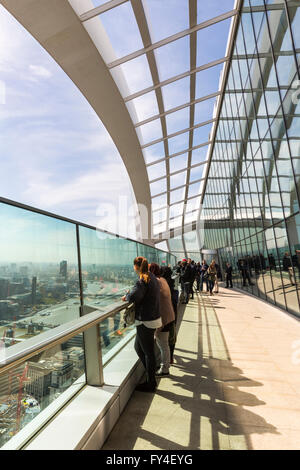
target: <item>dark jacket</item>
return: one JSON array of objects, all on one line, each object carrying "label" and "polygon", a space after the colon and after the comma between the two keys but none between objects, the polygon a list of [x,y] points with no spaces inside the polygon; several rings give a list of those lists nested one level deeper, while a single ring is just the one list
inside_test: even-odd
[{"label": "dark jacket", "polygon": [[228,278],[231,278],[232,276],[232,270],[233,270],[232,266],[228,266],[230,267],[226,267],[226,274]]},{"label": "dark jacket", "polygon": [[126,300],[129,302],[134,302],[135,306],[135,316],[136,320],[143,321],[151,321],[160,318],[160,286],[158,281],[156,277],[151,273],[149,273],[150,277],[149,283],[147,283],[141,279],[138,280],[133,288],[126,296]]},{"label": "dark jacket", "polygon": [[193,272],[190,264],[187,264],[182,268],[181,273],[181,281],[185,283],[186,282],[192,282],[194,279],[194,274]]},{"label": "dark jacket", "polygon": [[191,277],[190,282],[194,282],[196,277],[197,271],[197,269],[195,264],[191,264]]},{"label": "dark jacket", "polygon": [[204,275],[206,272],[209,266],[206,264],[203,265],[203,263],[200,267],[200,276],[204,276]]}]

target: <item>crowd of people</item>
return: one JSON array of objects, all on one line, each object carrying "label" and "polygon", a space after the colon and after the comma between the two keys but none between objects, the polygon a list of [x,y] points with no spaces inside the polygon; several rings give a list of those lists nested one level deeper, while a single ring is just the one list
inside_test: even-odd
[{"label": "crowd of people", "polygon": [[[218,281],[223,279],[220,267],[214,259],[208,266],[206,260],[196,263],[189,258],[178,262],[176,269],[176,271],[180,276],[182,303],[188,304],[190,298],[194,299],[194,286],[196,280],[196,291],[202,292],[204,284],[206,285],[206,290],[210,295],[214,295],[214,293],[218,293]],[[232,266],[228,262],[225,269],[226,283],[226,288],[233,288],[232,277]]]},{"label": "crowd of people", "polygon": [[[211,296],[218,292],[218,281],[222,279],[222,271],[214,259],[209,265],[205,260],[196,263],[190,259],[183,259],[172,269],[166,266],[161,267],[155,263],[149,264],[146,258],[140,256],[134,259],[133,267],[138,277],[135,286],[121,299],[135,304],[135,320],[136,330],[135,349],[146,370],[146,381],[137,387],[137,391],[154,392],[157,386],[157,377],[169,376],[169,365],[173,364],[176,339],[177,306],[179,301],[187,305],[189,300],[194,298],[194,289],[201,293],[206,285],[206,291]],[[253,269],[256,273],[267,269],[265,258],[261,254],[254,257],[246,256],[237,260],[237,266],[245,286],[247,280],[249,285],[253,285],[251,281]],[[283,258],[282,269],[290,271],[299,266],[300,250],[296,257],[290,258],[287,252]],[[233,288],[233,268],[228,261],[223,268],[227,288]],[[275,261],[271,255],[268,259],[269,269],[276,269]],[[155,352],[155,343],[158,347],[160,358],[158,364]]]},{"label": "crowd of people", "polygon": [[[190,298],[194,299],[194,286],[196,281],[196,290],[202,291],[205,282],[208,293],[213,296],[213,288],[218,293],[218,279],[221,275],[220,268],[214,260],[209,266],[205,260],[201,263],[196,263],[190,259],[184,259],[172,269],[166,266],[161,267],[155,263],[149,264],[147,259],[141,256],[134,259],[133,267],[138,277],[135,286],[121,299],[135,305],[135,323],[136,329],[135,350],[146,370],[146,380],[135,389],[144,392],[154,392],[157,386],[157,377],[169,376],[169,369],[174,360],[174,352],[176,339],[177,308],[179,300],[179,290],[182,303],[188,304]],[[232,269],[228,262],[226,273],[227,288],[230,281],[232,286]],[[158,364],[155,352],[155,343],[159,350],[160,356]]]}]

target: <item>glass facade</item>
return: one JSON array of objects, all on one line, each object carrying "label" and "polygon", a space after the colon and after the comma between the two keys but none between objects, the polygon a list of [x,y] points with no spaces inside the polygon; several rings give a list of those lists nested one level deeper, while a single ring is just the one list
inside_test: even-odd
[{"label": "glass facade", "polygon": [[[44,413],[49,420],[47,408],[51,403],[51,410],[57,401],[62,407],[64,396],[68,399],[87,382],[85,375],[89,360],[83,334],[69,335],[70,324],[79,321],[84,315],[94,312],[103,312],[120,301],[126,290],[135,283],[136,277],[133,268],[133,261],[136,256],[146,256],[149,262],[156,262],[162,265],[174,265],[177,259],[168,252],[73,222],[44,214],[4,202],[0,202],[0,243],[1,247],[0,266],[0,448],[38,417],[39,424]],[[127,328],[123,319],[123,311],[116,312],[101,322],[99,337],[102,351],[103,365],[134,335],[134,327]],[[31,356],[28,360],[4,371],[7,359],[15,354],[21,354],[33,346],[38,350],[51,335],[57,332],[68,332],[68,340],[63,339],[54,347],[43,348],[42,352]]]},{"label": "glass facade", "polygon": [[300,297],[300,229],[299,198],[300,189],[299,100],[299,27],[300,3],[293,1],[278,1],[246,0],[243,6],[235,44],[213,150],[205,193],[203,208],[205,223],[205,248],[218,249],[222,267],[228,260],[232,263],[236,285],[296,315],[300,315],[299,301]]}]

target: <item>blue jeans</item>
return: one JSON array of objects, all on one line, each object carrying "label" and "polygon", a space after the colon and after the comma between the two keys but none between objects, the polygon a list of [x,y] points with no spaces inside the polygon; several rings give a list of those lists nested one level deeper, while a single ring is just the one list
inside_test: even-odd
[{"label": "blue jeans", "polygon": [[209,279],[208,283],[209,281],[209,289],[210,293],[212,293],[214,286],[215,282],[216,281],[212,280]]},{"label": "blue jeans", "polygon": [[200,279],[200,291],[203,291],[203,285],[204,281],[206,284],[206,288],[207,292],[209,291],[209,287],[207,278],[204,278],[204,276],[201,276]]}]

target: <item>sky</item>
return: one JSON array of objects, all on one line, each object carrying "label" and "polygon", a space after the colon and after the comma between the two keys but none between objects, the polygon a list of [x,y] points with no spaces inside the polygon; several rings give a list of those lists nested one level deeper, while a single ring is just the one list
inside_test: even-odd
[{"label": "sky", "polygon": [[126,170],[117,150],[108,133],[91,107],[72,82],[42,47],[8,14],[4,8],[0,5],[0,77],[5,86],[5,103],[0,104],[1,196],[10,199],[96,226],[99,224],[99,215],[104,204],[109,204],[114,200],[116,192],[128,198],[128,204],[134,204],[134,197]]},{"label": "sky", "polygon": [[[116,227],[110,227],[106,208],[115,203],[115,194],[121,195],[130,207],[135,200],[126,169],[111,138],[95,113],[76,87],[49,55],[0,5],[0,120],[1,196],[127,236],[136,238],[134,223]],[[143,47],[130,3],[128,2],[100,16],[117,58]],[[188,0],[145,0],[153,43],[188,27]],[[161,81],[189,69],[188,37],[184,37],[155,51]],[[224,56],[230,20],[226,20],[210,29],[198,32],[197,66]],[[129,92],[133,93],[153,84],[145,55],[120,66],[127,80]],[[165,110],[189,101],[189,79],[184,79],[162,88]],[[222,65],[196,75],[196,98],[217,90]],[[199,0],[197,23],[201,22],[233,8],[233,0],[210,0],[204,4]],[[153,92],[133,100],[136,111],[136,120],[140,121],[158,112],[155,96]],[[185,110],[168,115],[167,120],[168,134],[189,126],[189,115]],[[162,136],[160,121],[140,127],[141,144],[145,144]],[[196,106],[196,123],[211,118],[213,102],[204,102]],[[146,148],[143,153],[147,164],[163,157],[163,145],[157,144]],[[188,137],[187,133],[169,140],[170,153],[175,153],[187,147]],[[148,168],[149,180],[165,175],[165,165],[158,164]],[[196,131],[194,146],[206,141],[211,127],[207,126]],[[172,178],[171,185],[172,189],[186,182],[186,171]],[[152,196],[163,191],[166,184],[165,179],[150,186]],[[198,151],[193,154],[192,163],[202,162],[206,156]],[[171,201],[180,200],[184,191],[176,190],[171,193]],[[5,103],[1,99],[3,87],[5,91]],[[158,204],[165,198],[155,198],[154,202]],[[191,191],[197,195],[197,189],[195,184]],[[105,2],[94,0],[95,6]],[[199,170],[194,179],[203,172]],[[176,169],[172,161],[170,167]]]}]

